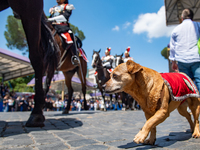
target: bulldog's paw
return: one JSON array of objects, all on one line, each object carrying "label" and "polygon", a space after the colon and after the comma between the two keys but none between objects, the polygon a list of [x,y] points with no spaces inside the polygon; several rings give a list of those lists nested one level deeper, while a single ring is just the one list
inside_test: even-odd
[{"label": "bulldog's paw", "polygon": [[135,143],[139,144],[140,143],[144,143],[144,141],[147,137],[148,133],[147,133],[140,131],[135,137],[133,140]]}]

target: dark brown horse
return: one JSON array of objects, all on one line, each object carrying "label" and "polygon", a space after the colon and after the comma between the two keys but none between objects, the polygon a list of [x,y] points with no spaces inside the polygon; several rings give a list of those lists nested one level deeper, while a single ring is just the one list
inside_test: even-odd
[{"label": "dark brown horse", "polygon": [[[52,36],[53,34],[56,41],[59,46],[61,54],[61,58],[58,69],[63,72],[63,73],[65,77],[65,83],[68,89],[68,94],[69,98],[66,109],[63,112],[63,114],[67,114],[69,113],[71,101],[73,93],[73,89],[72,87],[71,80],[74,74],[77,73],[81,81],[82,91],[84,99],[84,109],[87,110],[87,108],[88,110],[85,96],[86,94],[86,81],[87,67],[87,63],[83,58],[82,56],[79,57],[80,63],[80,65],[78,66],[74,66],[71,61],[72,54],[73,50],[72,49],[76,48],[81,47],[82,44],[79,38],[77,37],[72,37],[73,41],[75,41],[71,47],[66,51],[63,47],[65,47],[66,46],[64,40],[56,31],[53,27],[49,21],[48,26],[51,30]],[[50,82],[51,80],[47,78],[49,80],[47,81],[46,82],[47,86],[45,91],[47,91],[49,90]],[[75,44],[76,42],[76,46]]]},{"label": "dark brown horse", "polygon": [[54,71],[57,67],[59,56],[58,54],[59,50],[57,45],[54,41],[54,39],[51,34],[46,24],[43,14],[43,0],[0,0],[0,11],[1,11],[9,7],[11,7],[14,12],[18,14],[22,21],[22,24],[26,35],[27,41],[29,48],[29,57],[32,65],[35,72],[35,96],[34,98],[35,106],[27,122],[26,121],[26,126],[31,127],[33,126],[38,127],[44,126],[44,122],[45,118],[44,118],[42,109],[43,109],[45,103],[44,94],[45,94],[42,87],[42,78],[45,73],[47,74],[49,78],[52,78],[54,74]]},{"label": "dark brown horse", "polygon": [[[110,74],[107,70],[107,69],[103,67],[101,57],[100,59],[100,54],[99,54],[101,50],[97,51],[93,51],[92,62],[92,67],[96,69],[97,75],[95,76],[96,78],[96,82],[99,90],[100,90],[104,103],[104,111],[106,111],[105,99],[105,95],[104,86],[103,86],[110,78]],[[110,94],[110,98],[111,110],[112,108],[112,94]],[[117,102],[118,96],[118,94],[115,94],[115,98]],[[115,102],[115,110],[117,110],[117,106]]]}]

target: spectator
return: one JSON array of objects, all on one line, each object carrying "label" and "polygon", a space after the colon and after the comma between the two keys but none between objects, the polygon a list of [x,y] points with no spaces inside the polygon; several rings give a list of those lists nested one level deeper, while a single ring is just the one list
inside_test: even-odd
[{"label": "spectator", "polygon": [[73,99],[71,106],[72,104],[72,111],[75,111],[76,109],[77,103],[75,99]]},{"label": "spectator", "polygon": [[50,104],[51,106],[50,98],[49,100],[46,96],[45,101],[45,110],[48,111],[50,110]]},{"label": "spectator", "polygon": [[15,111],[20,111],[20,104],[21,98],[22,97],[18,96],[15,101],[15,105],[14,108],[15,106]]},{"label": "spectator", "polygon": [[8,101],[7,99],[8,107],[8,112],[10,112],[14,110],[14,101],[12,97],[10,96],[8,96]]},{"label": "spectator", "polygon": [[54,108],[55,107],[57,111],[59,111],[61,107],[61,103],[57,98],[54,104]]},{"label": "spectator", "polygon": [[200,56],[198,52],[198,48],[197,44],[198,40],[200,37],[200,23],[192,21],[193,19],[193,12],[189,9],[184,9],[181,16],[183,21],[183,22],[176,27],[172,32],[170,42],[170,54],[169,58],[172,62],[172,69],[178,72],[178,71],[183,72],[189,76],[190,78],[195,80],[198,90],[200,90]]},{"label": "spectator", "polygon": [[78,101],[77,105],[78,111],[81,111],[81,106],[82,106],[80,101]]},{"label": "spectator", "polygon": [[90,104],[90,110],[94,110],[94,103],[92,101]]},{"label": "spectator", "polygon": [[8,99],[9,95],[5,95],[3,99],[3,104],[4,112],[7,112],[8,110]]},{"label": "spectator", "polygon": [[94,111],[97,111],[97,102],[95,100],[94,105]]},{"label": "spectator", "polygon": [[24,98],[26,97],[22,97],[21,101],[20,102],[20,111],[28,111],[28,103],[26,99]]}]

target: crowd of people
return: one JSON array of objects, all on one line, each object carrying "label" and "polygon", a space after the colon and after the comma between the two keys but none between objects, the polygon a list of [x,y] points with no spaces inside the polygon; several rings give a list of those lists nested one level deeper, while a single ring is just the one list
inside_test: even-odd
[{"label": "crowd of people", "polygon": [[[6,112],[23,111],[32,111],[34,107],[34,98],[33,94],[32,96],[26,94],[22,95],[18,95],[18,94],[12,91],[13,92],[10,92],[8,87],[6,84],[4,87],[3,82],[0,87],[1,94],[0,95],[0,101],[1,99],[3,103],[3,107],[2,111]],[[48,96],[45,98],[45,102],[44,111],[63,111],[67,106],[68,99],[68,95],[65,95],[65,96],[64,100],[58,97],[54,97]],[[93,111],[100,110],[103,106],[103,100],[99,98],[95,100],[93,98],[87,101],[87,109],[90,110],[95,110]],[[70,111],[80,111],[84,110],[84,103],[83,99],[80,98],[82,97],[76,98],[74,97],[71,102],[70,107]],[[108,101],[106,101],[106,108],[107,110],[116,109],[121,110],[122,108],[122,104],[117,102],[117,106],[114,101],[112,104]]]}]

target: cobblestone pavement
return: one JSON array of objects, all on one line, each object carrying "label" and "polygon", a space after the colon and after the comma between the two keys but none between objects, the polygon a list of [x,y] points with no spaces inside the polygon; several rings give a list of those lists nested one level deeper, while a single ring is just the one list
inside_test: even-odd
[{"label": "cobblestone pavement", "polygon": [[145,123],[145,119],[143,111],[110,111],[106,112],[96,111],[71,112],[67,115],[62,115],[61,112],[45,112],[44,114],[46,118],[45,127],[41,128],[28,128],[24,126],[31,112],[10,112],[8,113],[0,112],[0,131],[1,135],[0,140],[0,149],[19,150],[56,150],[68,149],[77,150],[103,150],[110,149],[108,150],[125,149],[186,149],[190,150],[196,149],[200,149],[200,139],[193,139],[189,131],[189,125],[185,118],[184,118],[178,114],[176,109],[165,122],[157,126],[157,140],[154,146],[139,144],[135,144],[132,140]]}]

